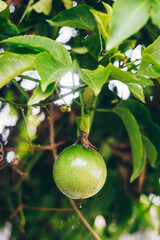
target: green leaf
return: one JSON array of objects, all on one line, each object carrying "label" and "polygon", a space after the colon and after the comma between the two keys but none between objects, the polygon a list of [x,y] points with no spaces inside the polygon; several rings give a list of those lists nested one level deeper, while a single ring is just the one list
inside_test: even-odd
[{"label": "green leaf", "polygon": [[1,65],[0,72],[0,88],[1,88],[10,81],[14,77],[19,75],[25,71],[35,69],[34,62],[34,56],[25,54],[26,55],[21,55],[13,53],[5,53],[4,55],[0,56],[0,67]]},{"label": "green leaf", "polygon": [[[140,175],[142,171],[145,166],[146,162],[146,153],[144,149],[143,150],[143,155],[140,162],[139,168],[136,168],[135,172],[134,169],[130,180],[130,182],[133,182],[138,176],[139,178],[139,174]],[[133,167],[134,168],[134,164]]]},{"label": "green leaf", "polygon": [[45,92],[42,92],[41,87],[40,85],[37,86],[33,92],[33,93],[28,102],[28,105],[32,105],[38,103],[40,101],[42,101],[49,97],[51,95],[55,88],[55,83],[51,83],[53,84],[50,84],[47,88]]},{"label": "green leaf", "polygon": [[151,78],[156,78],[160,77],[160,68],[157,67],[145,61],[141,61],[141,62],[140,66],[138,70],[138,74],[141,75],[147,76]]},{"label": "green leaf", "polygon": [[66,9],[70,9],[73,5],[73,1],[71,0],[62,0],[63,3]]},{"label": "green leaf", "polygon": [[12,24],[10,20],[6,18],[0,17],[1,28],[0,35],[0,41],[10,37],[18,35],[18,27],[17,29],[16,25]]},{"label": "green leaf", "polygon": [[90,11],[91,7],[90,7],[86,5],[79,5],[63,11],[62,11],[55,17],[51,20],[47,20],[48,23],[52,26],[68,26],[70,27],[83,29],[90,30],[95,30],[96,26],[96,22],[93,16]]},{"label": "green leaf", "polygon": [[133,85],[135,84],[130,84],[128,85],[129,89],[135,98],[136,98],[142,102],[145,103],[145,99],[142,87],[141,86]]},{"label": "green leaf", "polygon": [[131,179],[131,182],[135,180],[142,169],[144,164],[143,153],[143,146],[141,136],[137,122],[135,118],[129,110],[125,108],[119,107],[117,107],[113,109],[113,112],[117,114],[121,119],[124,124],[129,136],[130,141],[131,145],[133,160],[133,171]]},{"label": "green leaf", "polygon": [[36,56],[35,61],[36,68],[41,78],[41,86],[42,92],[45,92],[49,84],[50,84],[57,81],[62,77],[70,70],[72,69],[73,65],[70,65],[66,67],[66,65],[56,59],[50,54],[46,52],[42,52],[44,53],[40,53]]},{"label": "green leaf", "polygon": [[160,37],[158,37],[155,41],[146,48],[143,53],[142,60],[153,64],[159,68],[160,66]]},{"label": "green leaf", "polygon": [[109,28],[108,24],[110,19],[110,16],[108,14],[100,12],[101,11],[97,11],[93,9],[90,10],[90,11],[94,16],[97,23],[98,28],[103,37],[103,38],[105,41],[106,43],[108,39]]},{"label": "green leaf", "polygon": [[148,158],[150,161],[151,166],[154,167],[155,167],[155,163],[157,158],[157,152],[155,147],[149,138],[145,136],[142,136],[142,139],[145,150],[147,153]]},{"label": "green leaf", "polygon": [[160,1],[155,0],[153,1],[152,2],[150,11],[150,15],[152,23],[155,24],[159,29],[160,27]]},{"label": "green leaf", "polygon": [[149,9],[150,5],[148,0],[122,0],[118,0],[114,3],[113,8],[113,13],[111,17],[110,35],[109,38],[107,45],[107,50],[109,50],[120,44],[122,41],[128,38],[137,32],[144,26],[147,21],[149,17]]},{"label": "green leaf", "polygon": [[95,58],[96,59],[98,59],[98,57],[101,51],[101,44],[99,36],[97,34],[93,34],[89,36],[82,41],[82,42],[84,45],[88,50],[91,56]]},{"label": "green leaf", "polygon": [[0,0],[0,17],[4,17],[8,18],[10,15],[9,7],[6,2]]},{"label": "green leaf", "polygon": [[129,72],[120,70],[120,69],[116,67],[111,64],[109,64],[110,74],[110,80],[118,80],[128,85],[129,84],[131,83],[141,85],[142,87],[151,86],[153,85],[153,83],[150,79],[140,76],[138,76]]},{"label": "green leaf", "polygon": [[10,38],[2,41],[2,43],[8,43],[13,44],[17,46],[21,46],[32,49],[40,51],[46,51],[50,53],[56,59],[62,62],[62,64],[68,65],[69,64],[72,62],[70,54],[68,52],[65,47],[61,44],[55,41],[48,38],[39,36],[31,35],[25,35],[23,36],[19,36]]},{"label": "green leaf", "polygon": [[151,116],[149,111],[145,105],[137,101],[129,99],[130,100],[124,101],[122,101],[119,105],[120,107],[124,107],[129,109],[136,118],[137,121],[139,125],[140,129],[142,135],[148,137],[150,140],[154,145],[158,154],[156,164],[160,163],[160,147],[159,149],[160,143],[160,127],[152,121]]},{"label": "green leaf", "polygon": [[101,90],[101,89],[104,84],[108,79],[109,73],[108,67],[103,68],[105,67],[102,66],[100,64],[96,70],[79,69],[79,75],[83,82],[84,82],[94,91],[95,95],[98,95]]},{"label": "green leaf", "polygon": [[52,0],[40,0],[34,4],[33,5],[29,7],[28,11],[31,11],[32,9],[36,11],[38,13],[44,13],[45,15],[49,15],[50,12],[52,8]]},{"label": "green leaf", "polygon": [[102,2],[103,5],[107,12],[109,16],[111,16],[113,12],[111,6],[108,4],[104,2]]},{"label": "green leaf", "polygon": [[79,136],[81,131],[86,132],[84,133],[89,134],[90,128],[90,116],[87,114],[83,115],[79,117],[76,117],[77,129],[77,136]]}]

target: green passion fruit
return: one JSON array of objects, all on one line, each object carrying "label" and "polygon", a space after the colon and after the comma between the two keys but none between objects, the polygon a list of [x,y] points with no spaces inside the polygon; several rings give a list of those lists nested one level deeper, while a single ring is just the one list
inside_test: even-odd
[{"label": "green passion fruit", "polygon": [[76,144],[78,145],[73,145],[65,149],[60,153],[55,162],[53,168],[53,177],[56,184],[60,191],[65,195],[73,199],[81,199],[88,198],[96,194],[103,186],[106,180],[107,174],[107,170],[105,162],[100,153],[95,150],[89,149],[86,150],[82,145]]}]

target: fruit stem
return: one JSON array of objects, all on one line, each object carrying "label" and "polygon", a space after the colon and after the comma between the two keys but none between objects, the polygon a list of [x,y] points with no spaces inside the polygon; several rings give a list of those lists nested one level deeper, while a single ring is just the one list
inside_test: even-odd
[{"label": "fruit stem", "polygon": [[77,207],[74,201],[72,200],[74,199],[68,198],[70,202],[70,203],[77,214],[81,220],[91,233],[95,238],[95,239],[100,240],[101,240],[101,239],[91,226],[85,218]]},{"label": "fruit stem", "polygon": [[81,92],[79,92],[80,99],[81,105],[81,116],[85,115],[84,114],[84,105],[83,98]]}]

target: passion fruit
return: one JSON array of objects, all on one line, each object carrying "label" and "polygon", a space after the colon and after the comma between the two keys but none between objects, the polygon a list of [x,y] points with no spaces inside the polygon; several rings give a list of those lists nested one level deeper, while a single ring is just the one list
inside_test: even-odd
[{"label": "passion fruit", "polygon": [[91,149],[86,149],[81,145],[77,144],[66,148],[59,155],[56,160],[54,164],[53,171],[53,177],[56,184],[60,191],[65,195],[73,199],[81,199],[88,198],[96,194],[103,186],[106,180],[107,174],[107,170],[105,162],[101,155],[98,151]]}]

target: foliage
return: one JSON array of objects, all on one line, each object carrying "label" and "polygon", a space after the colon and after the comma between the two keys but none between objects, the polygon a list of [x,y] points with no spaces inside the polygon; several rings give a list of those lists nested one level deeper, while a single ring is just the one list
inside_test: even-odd
[{"label": "foliage", "polygon": [[[0,41],[1,46],[0,57],[0,143],[0,172],[1,176],[0,187],[0,223],[3,227],[4,221],[11,221],[13,225],[12,237],[16,239],[62,239],[118,239],[123,233],[127,232],[132,234],[141,230],[152,229],[160,231],[159,218],[160,214],[160,202],[156,205],[154,199],[159,193],[160,139],[160,109],[159,105],[160,59],[160,4],[158,0],[144,0],[88,1],[54,0],[4,1],[0,1]],[[59,192],[53,180],[52,173],[53,163],[57,155],[66,147],[74,143],[82,130],[85,132],[91,141],[99,150],[105,160],[108,171],[107,180],[102,190],[95,196],[86,200],[82,204],[82,216],[75,204]],[[128,88],[130,95],[126,100],[119,95],[119,89],[113,80]],[[70,36],[62,41],[58,40],[66,28],[70,30]],[[99,215],[106,221],[106,225],[98,226],[95,219]],[[158,224],[153,221],[151,207],[156,212]],[[63,211],[47,211],[42,208],[57,208]],[[16,8],[11,14],[9,8],[10,3]],[[91,226],[88,231],[83,214]],[[72,94],[72,100],[68,103],[65,97]],[[75,83],[75,78],[79,76],[79,84]],[[141,52],[141,57],[138,57],[137,50]],[[30,76],[28,70],[35,74]],[[134,52],[137,56],[133,60]]]}]

